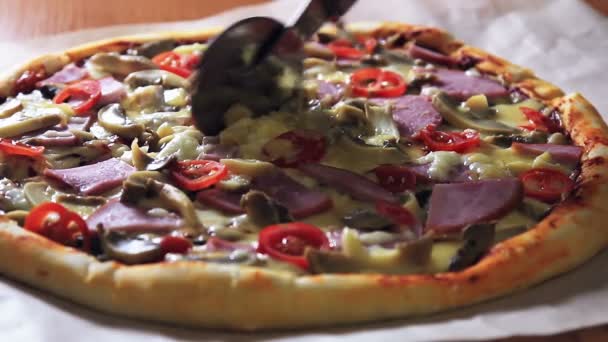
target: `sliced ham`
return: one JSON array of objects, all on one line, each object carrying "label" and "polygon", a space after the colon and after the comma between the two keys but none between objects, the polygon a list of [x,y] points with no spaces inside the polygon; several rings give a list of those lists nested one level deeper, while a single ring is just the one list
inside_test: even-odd
[{"label": "sliced ham", "polygon": [[120,102],[126,95],[126,91],[125,87],[122,82],[118,81],[112,77],[106,77],[99,80],[101,88],[101,97],[99,101],[99,105],[105,105]]},{"label": "sliced ham", "polygon": [[459,63],[456,59],[417,45],[415,44],[411,44],[408,50],[409,57],[420,59],[431,63],[445,65],[451,67],[455,66]]},{"label": "sliced ham", "polygon": [[327,105],[332,105],[338,102],[341,98],[343,94],[344,89],[335,84],[330,82],[319,80],[317,88],[317,98],[324,103],[329,104]]},{"label": "sliced ham", "polygon": [[[406,95],[393,100],[392,105],[392,117],[399,130],[401,136],[410,136],[414,135],[429,125],[439,125],[442,121],[442,117],[438,111],[433,107],[430,98],[425,96],[411,95]],[[374,102],[377,103],[384,100],[375,99]]]},{"label": "sliced ham", "polygon": [[319,164],[307,164],[299,166],[299,170],[305,174],[315,179],[321,183],[327,185],[351,196],[352,198],[363,201],[378,201],[397,202],[396,196],[379,185],[366,177],[347,170]]},{"label": "sliced ham", "polygon": [[242,193],[230,192],[215,188],[204,190],[199,192],[196,197],[199,202],[204,204],[214,209],[216,209],[228,214],[243,214],[244,212],[240,204]]},{"label": "sliced ham", "polygon": [[135,171],[135,168],[116,158],[113,158],[94,164],[68,169],[46,169],[43,174],[48,177],[56,180],[86,195],[96,195],[104,192],[122,184],[122,183],[129,175]]},{"label": "sliced ham", "polygon": [[569,145],[547,144],[527,144],[514,142],[511,146],[517,153],[538,155],[547,152],[551,155],[552,159],[560,163],[571,164],[575,164],[579,162],[582,156],[583,151],[582,147]]},{"label": "sliced ham", "polygon": [[440,232],[457,232],[468,225],[492,221],[501,217],[513,210],[522,201],[523,191],[521,182],[515,178],[509,178],[463,183],[439,184],[434,186],[429,203],[429,210],[425,229]]},{"label": "sliced ham", "polygon": [[117,200],[115,200],[103,205],[87,218],[86,222],[90,230],[96,230],[100,223],[105,230],[115,230],[127,232],[169,232],[183,226],[183,220],[175,214],[171,213],[161,216],[150,215],[147,211],[135,207],[129,206]]},{"label": "sliced ham", "polygon": [[75,146],[80,144],[80,139],[72,133],[68,131],[60,131],[50,130],[38,135],[34,136],[25,140],[28,144],[49,147],[68,147]]},{"label": "sliced ham", "polygon": [[57,72],[50,77],[42,81],[38,82],[37,87],[41,87],[46,85],[59,84],[66,84],[78,81],[83,79],[89,75],[86,70],[73,64],[68,64],[61,70]]},{"label": "sliced ham", "polygon": [[331,198],[324,193],[317,190],[312,190],[298,182],[280,170],[277,170],[254,178],[252,184],[252,188],[263,192],[281,205],[287,208],[290,214],[297,219],[302,218],[323,212],[331,208],[332,204]]},{"label": "sliced ham", "polygon": [[465,72],[458,70],[452,70],[441,68],[433,70],[424,70],[424,72],[430,72],[437,76],[437,80],[435,86],[448,95],[457,99],[464,100],[474,95],[483,94],[490,98],[497,98],[509,95],[509,90],[495,80],[480,76],[468,76]]}]

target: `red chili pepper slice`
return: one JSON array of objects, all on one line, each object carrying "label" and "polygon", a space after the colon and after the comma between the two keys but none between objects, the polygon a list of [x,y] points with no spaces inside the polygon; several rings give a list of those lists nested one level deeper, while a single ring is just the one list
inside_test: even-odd
[{"label": "red chili pepper slice", "polygon": [[519,127],[529,130],[539,130],[551,133],[559,132],[560,130],[559,125],[549,118],[538,111],[528,107],[521,107],[519,108],[526,117],[530,122],[530,124],[522,125]]},{"label": "red chili pepper slice", "polygon": [[360,59],[366,55],[373,52],[377,45],[377,39],[370,37],[360,37],[356,40],[362,45],[362,49],[357,47],[349,40],[345,39],[340,39],[330,42],[327,46],[338,58],[351,59],[355,60]]},{"label": "red chili pepper slice", "polygon": [[452,151],[462,153],[470,150],[479,146],[480,142],[479,132],[471,130],[466,130],[462,132],[449,132],[437,131],[435,125],[430,125],[418,132],[418,137],[431,151]]},{"label": "red chili pepper slice", "polygon": [[189,191],[196,191],[208,188],[226,177],[228,173],[226,166],[218,162],[207,160],[191,160],[187,161],[179,161],[171,173],[174,180],[180,187]]},{"label": "red chili pepper slice", "polygon": [[46,70],[42,66],[36,70],[26,70],[15,82],[14,91],[16,94],[21,93],[27,94],[32,92],[36,87],[36,83],[43,80],[47,78]]},{"label": "red chili pepper slice", "polygon": [[387,190],[396,193],[400,193],[406,190],[414,189],[416,184],[416,175],[406,167],[397,165],[390,165],[381,165],[375,168],[374,171],[380,185]]},{"label": "red chili pepper slice", "polygon": [[69,101],[69,103],[77,114],[84,114],[86,113],[97,104],[101,97],[101,86],[97,80],[84,80],[79,82],[69,85],[56,95],[54,99],[54,103],[59,104]]},{"label": "red chili pepper slice", "polygon": [[0,151],[9,155],[18,155],[35,158],[40,157],[43,153],[45,149],[43,146],[31,146],[23,143],[17,142],[7,138],[0,138]]},{"label": "red chili pepper slice", "polygon": [[83,242],[82,250],[89,251],[91,246],[91,239],[89,230],[85,221],[77,214],[68,210],[60,204],[50,202],[46,202],[39,205],[32,209],[26,217],[24,225],[25,229],[44,236],[53,241],[66,245],[75,246],[77,237],[81,235]]},{"label": "red chili pepper slice", "polygon": [[294,222],[269,226],[260,231],[257,252],[266,254],[276,259],[291,263],[303,269],[308,269],[309,265],[308,260],[304,257],[305,247],[311,247],[317,249],[329,249],[329,240],[322,230],[312,225],[299,222]]},{"label": "red chili pepper slice", "polygon": [[380,215],[385,217],[391,220],[395,223],[401,225],[405,225],[409,226],[413,225],[416,221],[415,217],[409,210],[405,208],[400,205],[383,201],[376,201],[376,210]]},{"label": "red chili pepper slice", "polygon": [[154,57],[152,61],[162,69],[173,73],[185,78],[187,78],[192,74],[193,70],[198,64],[200,61],[200,57],[196,55],[189,55],[183,56],[175,52],[171,51],[167,51],[160,54]]},{"label": "red chili pepper slice", "polygon": [[404,80],[399,74],[389,71],[376,68],[365,68],[358,70],[352,74],[350,80],[352,87],[353,94],[356,96],[369,97],[396,97],[400,96],[406,92],[407,86]]},{"label": "red chili pepper slice", "polygon": [[169,253],[178,254],[187,254],[188,250],[192,248],[192,242],[185,237],[168,235],[163,237],[160,243],[160,248],[164,256]]},{"label": "red chili pepper slice", "polygon": [[294,167],[306,163],[311,163],[320,161],[325,154],[327,142],[324,136],[316,132],[307,130],[291,130],[276,137],[265,144],[262,149],[262,153],[269,158],[272,162],[280,167]]},{"label": "red chili pepper slice", "polygon": [[565,174],[557,170],[542,168],[536,168],[525,172],[519,176],[523,184],[524,192],[526,195],[548,203],[559,201],[563,195],[571,191],[574,186],[574,181]]}]

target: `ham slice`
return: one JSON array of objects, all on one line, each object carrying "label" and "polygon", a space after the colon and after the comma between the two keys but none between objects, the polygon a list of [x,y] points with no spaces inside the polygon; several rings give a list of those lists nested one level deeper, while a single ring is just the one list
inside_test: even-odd
[{"label": "ham slice", "polygon": [[467,75],[465,72],[458,70],[452,70],[441,68],[434,70],[424,70],[424,72],[430,72],[436,75],[437,79],[435,86],[437,87],[451,97],[462,100],[464,100],[474,95],[483,94],[492,99],[509,95],[509,90],[498,82],[488,78]]},{"label": "ham slice", "polygon": [[434,186],[431,194],[429,210],[425,229],[440,232],[456,232],[471,224],[487,222],[500,218],[511,211],[521,202],[523,195],[522,183],[517,178],[508,178],[464,183],[440,184]]},{"label": "ham slice", "polygon": [[547,144],[528,144],[513,142],[512,147],[517,153],[538,155],[547,152],[551,155],[552,159],[560,163],[571,164],[576,164],[580,161],[583,151],[582,147],[569,145]]},{"label": "ham slice", "polygon": [[302,218],[323,212],[332,207],[332,202],[330,197],[324,193],[319,191],[310,189],[290,177],[281,170],[276,171],[255,177],[252,183],[252,188],[263,192],[281,205],[287,208],[290,214],[297,219]]},{"label": "ham slice", "polygon": [[[429,125],[439,125],[442,121],[442,117],[438,111],[433,107],[430,98],[425,96],[407,95],[396,99],[392,104],[392,117],[399,130],[401,136],[410,136],[414,135]],[[377,103],[380,100],[373,100]]]},{"label": "ham slice", "polygon": [[231,192],[226,191],[216,188],[204,190],[199,192],[196,197],[199,202],[204,204],[214,209],[216,209],[228,214],[243,214],[244,211],[240,205],[242,194],[243,193]]},{"label": "ham slice", "polygon": [[71,187],[85,195],[96,195],[104,192],[122,184],[122,183],[129,175],[135,171],[135,168],[115,158],[112,158],[107,160],[94,164],[68,169],[45,169],[44,175]]},{"label": "ham slice", "polygon": [[363,201],[378,201],[397,202],[397,197],[379,185],[366,177],[346,170],[329,166],[318,164],[306,164],[299,167],[300,171],[309,176],[324,184],[334,188],[351,196],[352,198]]},{"label": "ham slice", "polygon": [[238,145],[233,145],[221,144],[218,137],[213,136],[203,137],[203,150],[197,159],[218,161],[222,159],[234,158],[238,157],[240,151]]},{"label": "ham slice", "polygon": [[66,84],[78,81],[83,79],[89,75],[86,70],[77,66],[73,64],[68,64],[61,70],[57,72],[50,77],[42,81],[38,82],[37,87],[41,87],[46,85],[59,84]]},{"label": "ham slice", "polygon": [[317,98],[324,103],[328,105],[332,105],[338,102],[341,98],[343,94],[344,90],[336,85],[336,84],[325,81],[318,81],[317,94]]},{"label": "ham slice", "polygon": [[183,219],[172,213],[162,216],[155,216],[148,214],[145,210],[126,205],[117,200],[106,203],[87,218],[86,222],[90,230],[96,230],[100,223],[105,230],[115,230],[127,232],[157,232],[162,233],[169,232],[183,225]]},{"label": "ham slice", "polygon": [[431,63],[445,65],[449,67],[457,66],[458,62],[456,59],[417,45],[412,43],[407,51],[410,57],[420,59]]},{"label": "ham slice", "polygon": [[105,105],[120,102],[126,95],[126,90],[122,82],[118,81],[112,77],[105,77],[105,78],[98,80],[100,84],[101,88],[101,97],[98,103],[100,105]]}]

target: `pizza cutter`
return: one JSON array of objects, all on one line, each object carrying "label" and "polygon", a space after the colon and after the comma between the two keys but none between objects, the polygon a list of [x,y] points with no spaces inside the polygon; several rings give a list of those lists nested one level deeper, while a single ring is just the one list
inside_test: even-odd
[{"label": "pizza cutter", "polygon": [[192,97],[192,110],[194,122],[197,128],[207,135],[217,135],[224,127],[224,114],[237,103],[258,115],[277,108],[292,95],[296,83],[301,73],[301,62],[304,57],[302,50],[303,43],[309,38],[328,20],[338,20],[357,0],[307,0],[302,4],[293,20],[287,26],[274,19],[266,17],[253,17],[242,20],[229,27],[213,41],[205,52],[194,83]]}]

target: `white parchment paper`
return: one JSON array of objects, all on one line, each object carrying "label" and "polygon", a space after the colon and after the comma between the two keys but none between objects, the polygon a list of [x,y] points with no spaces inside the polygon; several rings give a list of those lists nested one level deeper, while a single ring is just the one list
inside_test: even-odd
[{"label": "white parchment paper", "polygon": [[[197,341],[201,340],[224,341],[257,340],[331,341],[346,338],[356,341],[440,341],[484,340],[517,335],[544,335],[608,322],[608,253],[603,253],[575,271],[518,294],[472,307],[424,318],[330,329],[318,329],[296,333],[266,334],[232,334],[184,329],[115,317],[95,312],[11,281],[0,276],[0,341],[111,341],[116,342]],[[375,21],[390,20],[432,25],[447,29],[460,39],[535,70],[541,77],[569,91],[581,91],[602,113],[608,115],[608,20],[577,0],[470,0],[464,1],[442,0],[361,0],[346,17],[350,21]],[[184,30],[224,25],[248,16],[264,15],[286,20],[297,4],[298,0],[281,0],[269,4],[239,9],[199,21],[121,26],[83,31],[41,38],[20,43],[0,42],[0,74],[9,67],[42,53],[57,51],[93,40],[129,34],[171,30]],[[201,314],[208,310],[221,310],[221,308],[201,308]]]}]

